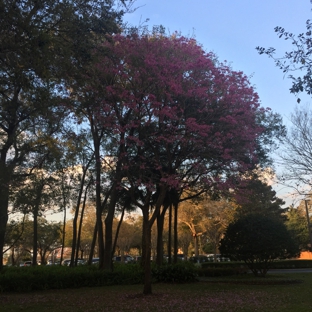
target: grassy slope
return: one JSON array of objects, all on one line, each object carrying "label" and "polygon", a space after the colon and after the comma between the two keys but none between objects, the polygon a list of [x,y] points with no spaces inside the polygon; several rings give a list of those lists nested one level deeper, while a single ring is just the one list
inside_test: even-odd
[{"label": "grassy slope", "polygon": [[[312,308],[312,298],[311,294],[312,284],[312,274],[292,273],[272,275],[265,278],[255,278],[249,274],[241,277],[233,277],[214,279],[198,283],[177,285],[161,284],[153,285],[153,295],[149,296],[140,295],[143,289],[141,285],[129,286],[113,286],[94,288],[87,288],[45,291],[20,294],[8,293],[0,294],[0,311],[51,312],[49,311],[66,312],[112,311],[116,312],[123,311],[171,311],[190,311],[194,312],[199,311],[203,312],[210,311],[218,312],[241,311],[282,312],[280,311],[309,312]],[[302,281],[299,283],[292,283],[292,281]]]}]

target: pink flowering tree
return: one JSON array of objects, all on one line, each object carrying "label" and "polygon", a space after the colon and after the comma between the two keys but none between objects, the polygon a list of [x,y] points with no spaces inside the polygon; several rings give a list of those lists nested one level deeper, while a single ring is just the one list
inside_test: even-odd
[{"label": "pink flowering tree", "polygon": [[[255,165],[262,151],[259,147],[260,138],[265,130],[258,117],[266,114],[266,110],[259,107],[258,97],[243,73],[233,71],[228,65],[219,63],[214,53],[206,53],[195,40],[177,36],[147,35],[140,36],[136,34],[127,36],[117,35],[103,44],[97,57],[97,65],[87,74],[91,80],[86,93],[89,100],[87,110],[92,106],[92,119],[97,129],[104,139],[102,144],[103,152],[115,159],[114,171],[106,220],[105,239],[105,264],[108,265],[111,258],[111,223],[115,210],[116,198],[121,187],[129,190],[133,201],[143,212],[143,262],[145,270],[144,294],[152,293],[151,284],[150,255],[151,251],[151,228],[170,190],[181,190],[197,183],[206,189],[217,188],[230,186],[229,181],[236,181],[240,174]],[[96,217],[101,218],[100,210]],[[96,183],[100,186],[100,180]]]}]

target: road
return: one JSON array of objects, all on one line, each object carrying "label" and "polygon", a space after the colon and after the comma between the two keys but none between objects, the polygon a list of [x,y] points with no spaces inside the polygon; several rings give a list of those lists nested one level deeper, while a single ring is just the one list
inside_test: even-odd
[{"label": "road", "polygon": [[269,275],[271,272],[271,274],[275,274],[282,273],[280,274],[289,273],[312,273],[312,268],[297,268],[292,269],[272,269],[268,271]]}]

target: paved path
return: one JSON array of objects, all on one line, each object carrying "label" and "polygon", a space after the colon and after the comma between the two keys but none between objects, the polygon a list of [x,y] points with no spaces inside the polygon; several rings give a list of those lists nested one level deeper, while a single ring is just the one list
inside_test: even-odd
[{"label": "paved path", "polygon": [[299,268],[295,269],[296,268],[292,269],[272,269],[268,271],[268,273],[272,273],[276,274],[277,273],[283,273],[281,274],[288,273],[312,273],[312,268]]}]

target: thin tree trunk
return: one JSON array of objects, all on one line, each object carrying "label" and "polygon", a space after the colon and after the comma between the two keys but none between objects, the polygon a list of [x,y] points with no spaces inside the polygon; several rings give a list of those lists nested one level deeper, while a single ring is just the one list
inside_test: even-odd
[{"label": "thin tree trunk", "polygon": [[142,235],[143,233],[142,244],[142,264],[144,267],[144,283],[143,294],[147,295],[152,294],[151,275],[151,231],[153,224],[158,216],[166,194],[166,190],[165,186],[161,186],[160,189],[156,204],[155,203],[155,208],[151,217],[149,219],[150,204],[149,206],[151,196],[151,192],[146,196],[144,206],[142,207],[143,219],[143,228]]},{"label": "thin tree trunk", "polygon": [[60,260],[60,265],[62,265],[64,250],[65,240],[66,232],[65,228],[66,230],[66,207],[64,207],[64,213],[63,222],[62,239],[61,255]]},{"label": "thin tree trunk", "polygon": [[104,268],[111,271],[113,268],[112,263],[113,241],[113,223],[115,212],[115,207],[117,199],[117,191],[115,188],[112,192],[108,209],[107,214],[105,220],[105,245],[104,264]]},{"label": "thin tree trunk", "polygon": [[123,220],[125,212],[125,206],[122,210],[122,215],[121,213],[120,221],[118,223],[115,235],[112,251],[112,258],[114,254],[116,249],[117,243],[118,238],[122,222],[123,222]]},{"label": "thin tree trunk", "polygon": [[1,154],[0,171],[0,251],[1,249],[0,256],[0,272],[3,268],[3,251],[5,243],[5,238],[6,228],[8,220],[8,215],[9,193],[9,184],[10,184],[8,175],[8,171],[5,164],[6,152],[5,154],[2,150]]},{"label": "thin tree trunk", "polygon": [[83,205],[81,211],[80,219],[79,224],[77,236],[76,252],[75,259],[75,266],[77,266],[77,262],[78,258],[79,249],[81,237],[82,226],[84,214],[85,206],[86,206],[87,194],[88,189],[90,185],[90,183],[89,183],[86,188],[85,191]]},{"label": "thin tree trunk", "polygon": [[93,237],[90,248],[90,252],[88,261],[88,265],[91,265],[92,263],[92,259],[94,256],[94,251],[96,243],[97,235],[97,224],[95,224],[93,235]]},{"label": "thin tree trunk", "polygon": [[102,269],[104,268],[104,243],[103,230],[102,215],[101,192],[101,168],[100,145],[100,140],[98,136],[97,131],[93,131],[94,141],[95,156],[96,166],[95,164],[96,170],[96,216],[97,232],[98,244],[99,264],[99,268]]},{"label": "thin tree trunk", "polygon": [[163,208],[162,212],[157,216],[157,237],[156,256],[156,264],[160,266],[161,265],[163,264],[163,232],[165,216],[166,212],[168,208],[168,205],[164,205]]},{"label": "thin tree trunk", "polygon": [[168,226],[168,252],[168,263],[171,264],[172,262],[172,202],[169,207],[169,211]]},{"label": "thin tree trunk", "polygon": [[177,263],[178,244],[178,201],[175,201],[174,204],[174,257],[173,262],[176,263]]},{"label": "thin tree trunk", "polygon": [[32,262],[32,266],[36,266],[37,264],[37,253],[38,247],[37,249],[38,233],[38,208],[37,203],[34,208],[33,215],[33,251]]},{"label": "thin tree trunk", "polygon": [[195,253],[195,257],[198,257],[199,256],[198,243],[198,235],[196,234],[194,234],[194,245]]},{"label": "thin tree trunk", "polygon": [[33,250],[32,265],[35,266],[37,265],[37,261],[38,241],[38,218],[39,210],[42,194],[43,189],[44,185],[45,184],[41,183],[39,189],[37,189],[36,197],[35,202],[33,214]]},{"label": "thin tree trunk", "polygon": [[143,228],[142,235],[143,233],[142,242],[142,264],[144,267],[144,283],[143,294],[147,295],[152,294],[151,275],[151,228],[149,220],[149,209],[144,209],[143,212]]},{"label": "thin tree trunk", "polygon": [[[115,214],[115,210],[116,204],[118,200],[118,193],[119,195],[118,187],[121,182],[122,178],[122,168],[121,170],[122,165],[121,161],[117,161],[115,175],[115,180],[112,186],[110,193],[110,199],[107,214],[105,220],[105,246],[104,265],[104,269],[113,271],[113,265],[112,258],[114,250],[113,241],[113,222]],[[120,149],[122,150],[122,146]]]},{"label": "thin tree trunk", "polygon": [[75,258],[76,250],[77,248],[78,250],[77,237],[77,225],[79,214],[79,207],[80,207],[83,190],[85,179],[86,171],[87,170],[83,169],[83,174],[81,179],[79,191],[77,200],[76,205],[75,212],[73,220],[73,224],[72,241],[72,245],[71,258],[70,265],[71,267],[76,266],[77,262]]}]

